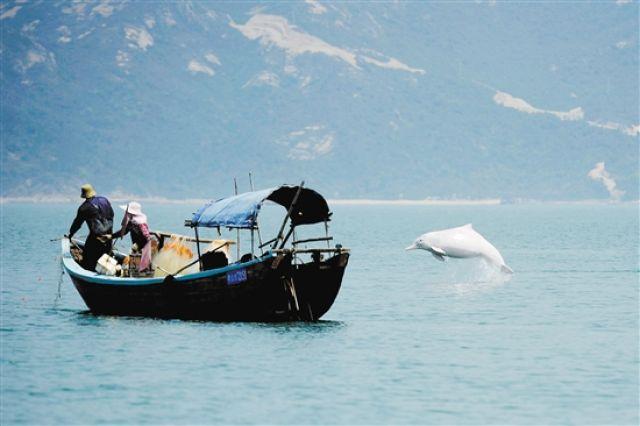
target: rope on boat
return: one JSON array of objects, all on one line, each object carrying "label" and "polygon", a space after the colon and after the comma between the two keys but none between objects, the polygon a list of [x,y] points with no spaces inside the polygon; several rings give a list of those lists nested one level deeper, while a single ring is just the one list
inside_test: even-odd
[{"label": "rope on boat", "polygon": [[311,306],[312,305],[308,302],[306,303],[310,321],[314,321],[314,318]]},{"label": "rope on boat", "polygon": [[[290,294],[294,302],[296,318],[298,320],[303,320],[314,321],[314,317],[311,305],[308,301],[303,301],[306,306],[306,314],[300,308],[300,304],[297,293],[294,280],[291,276],[289,279],[285,279],[285,284],[288,288]],[[290,308],[291,311],[291,305]]]},{"label": "rope on boat", "polygon": [[[289,310],[295,312],[296,320],[303,320],[314,321],[314,317],[311,305],[308,301],[304,301],[306,308],[306,313],[301,310],[295,285],[295,283],[292,277],[284,279],[285,288],[288,292],[291,297],[289,301]],[[291,298],[294,303],[293,307],[291,305]],[[294,306],[295,310],[292,309]]]},{"label": "rope on boat", "polygon": [[62,260],[62,255],[60,255],[56,257],[59,267],[59,273],[57,285],[57,290],[53,305],[56,307],[62,296],[61,291],[64,278],[65,272]]}]

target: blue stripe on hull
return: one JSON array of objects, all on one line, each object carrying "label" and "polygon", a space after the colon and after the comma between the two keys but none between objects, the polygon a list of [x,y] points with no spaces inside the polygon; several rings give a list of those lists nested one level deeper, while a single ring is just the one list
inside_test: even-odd
[{"label": "blue stripe on hull", "polygon": [[[64,269],[70,276],[77,277],[87,282],[98,284],[125,286],[136,286],[160,284],[164,282],[165,277],[153,278],[126,278],[105,276],[83,269],[71,256],[69,240],[62,239],[62,258]],[[174,281],[179,282],[186,282],[207,277],[211,277],[232,271],[252,266],[274,257],[274,253],[270,251],[260,258],[254,259],[248,262],[232,264],[222,268],[215,269],[184,275],[179,275],[175,277]]]}]

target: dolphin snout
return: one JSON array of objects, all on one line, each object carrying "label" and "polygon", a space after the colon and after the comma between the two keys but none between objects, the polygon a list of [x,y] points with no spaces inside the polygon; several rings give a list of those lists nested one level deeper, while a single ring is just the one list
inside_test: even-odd
[{"label": "dolphin snout", "polygon": [[411,250],[419,248],[416,244],[417,243],[413,243],[413,244],[405,248],[405,250]]}]

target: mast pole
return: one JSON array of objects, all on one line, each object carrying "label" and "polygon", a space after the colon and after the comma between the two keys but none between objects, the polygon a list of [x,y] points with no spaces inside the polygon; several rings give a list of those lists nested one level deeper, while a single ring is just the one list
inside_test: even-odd
[{"label": "mast pole", "polygon": [[198,228],[196,225],[194,228],[196,240],[197,252],[198,256],[199,270],[202,271],[202,264],[200,248],[200,244],[199,237]]},{"label": "mast pole", "polygon": [[[256,217],[255,230],[257,232],[258,242],[260,247],[261,253],[262,254],[264,254],[264,251],[262,247],[262,241],[259,224]],[[252,176],[252,172],[249,172],[249,176],[250,186],[252,192],[255,191]],[[253,233],[254,231],[252,227],[252,232],[251,236],[252,240],[252,256],[254,251],[253,247],[254,241],[254,235]]]},{"label": "mast pole", "polygon": [[[252,224],[251,231],[251,254],[253,260],[254,254],[254,227]],[[252,173],[253,172],[249,171],[249,177],[250,189],[253,193],[254,189],[252,177]],[[257,219],[255,227],[257,227]]]},{"label": "mast pole", "polygon": [[327,248],[330,248],[329,237],[329,232],[328,221],[325,220],[324,223],[325,231],[325,235],[327,239]]},{"label": "mast pole", "polygon": [[260,250],[261,250],[261,254],[264,254],[264,250],[262,246],[263,245],[261,235],[259,226],[257,220],[256,222],[256,229],[258,238],[258,242]]},{"label": "mast pole", "polygon": [[[240,233],[239,229],[236,229],[236,250],[237,254],[236,261],[240,261]],[[234,178],[234,185],[235,195],[238,195],[238,190],[237,181],[235,177]]]}]

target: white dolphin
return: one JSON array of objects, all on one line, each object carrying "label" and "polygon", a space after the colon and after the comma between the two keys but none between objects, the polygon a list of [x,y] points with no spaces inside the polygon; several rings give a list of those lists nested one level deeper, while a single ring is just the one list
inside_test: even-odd
[{"label": "white dolphin", "polygon": [[513,273],[512,269],[506,265],[504,260],[498,250],[481,235],[473,229],[472,224],[468,224],[459,227],[426,233],[417,238],[412,245],[406,248],[406,250],[419,249],[430,251],[437,260],[444,261],[444,256],[455,258],[464,258],[481,257],[489,263],[498,266],[504,273]]}]

